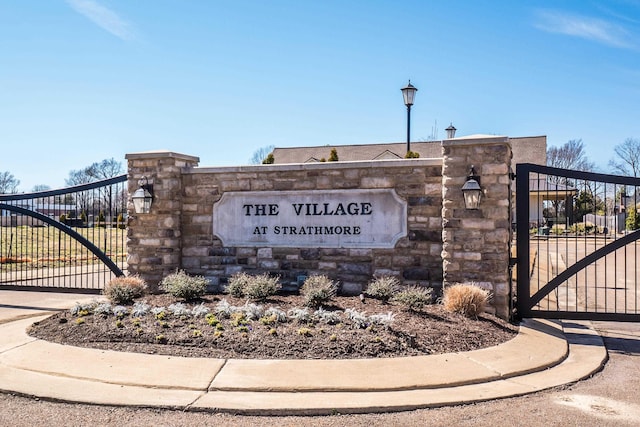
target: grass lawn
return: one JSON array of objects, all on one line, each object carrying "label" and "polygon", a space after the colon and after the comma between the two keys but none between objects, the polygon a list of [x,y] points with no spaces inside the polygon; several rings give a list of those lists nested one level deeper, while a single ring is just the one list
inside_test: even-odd
[{"label": "grass lawn", "polygon": [[[16,227],[0,227],[0,269],[4,270],[17,263],[29,268],[56,267],[73,264],[97,262],[96,257],[84,246],[67,234],[51,226],[38,227],[26,226],[18,226]],[[72,227],[71,229],[83,236],[115,261],[126,258],[126,229],[97,227],[86,228],[80,227]]]}]

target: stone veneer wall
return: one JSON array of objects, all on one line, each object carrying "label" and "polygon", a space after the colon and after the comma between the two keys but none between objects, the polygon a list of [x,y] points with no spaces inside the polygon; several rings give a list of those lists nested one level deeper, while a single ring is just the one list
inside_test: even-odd
[{"label": "stone veneer wall", "polygon": [[[252,273],[266,272],[280,276],[283,282],[295,282],[300,275],[325,274],[341,283],[341,293],[358,295],[373,276],[396,275],[404,284],[439,285],[442,280],[441,244],[442,178],[442,159],[424,159],[359,162],[329,162],[325,163],[206,168],[195,168],[194,158],[166,152],[167,159],[158,158],[160,153],[128,154],[129,163],[130,193],[136,190],[138,177],[145,174],[154,177],[154,201],[151,214],[134,216],[129,225],[129,272],[143,275],[152,285],[161,279],[160,275],[179,267],[191,274],[205,275],[215,287],[223,285],[232,274],[241,271]],[[225,247],[212,231],[213,206],[225,192],[234,191],[314,190],[339,191],[345,189],[394,189],[408,204],[408,234],[397,242],[395,249],[337,248]],[[175,160],[183,158],[184,169],[177,171]],[[153,164],[160,168],[157,173],[151,171]],[[181,259],[174,258],[178,250]],[[170,206],[172,214],[164,210]],[[160,194],[168,186],[170,190]]]},{"label": "stone veneer wall", "polygon": [[[455,139],[443,141],[443,208],[442,212],[443,224],[443,288],[453,284],[474,282],[492,293],[491,311],[503,318],[509,318],[511,293],[509,282],[509,265],[511,234],[510,200],[511,194],[511,181],[510,173],[512,153],[508,138],[498,137],[470,140]],[[478,210],[465,210],[461,189],[469,174],[471,164],[475,166],[484,193]]]},{"label": "stone veneer wall", "polygon": [[161,279],[182,266],[182,252],[183,206],[182,201],[184,192],[182,174],[183,170],[197,166],[199,158],[175,153],[158,151],[125,155],[128,162],[128,185],[129,195],[133,194],[138,187],[138,180],[143,176],[148,177],[148,183],[153,185],[153,198],[152,212],[148,214],[135,214],[129,197],[128,211],[127,250],[128,273],[140,275],[154,288]]},{"label": "stone veneer wall", "polygon": [[[128,252],[129,274],[140,274],[153,288],[166,275],[180,268],[191,274],[203,275],[211,281],[213,287],[220,287],[236,272],[260,273],[264,272],[279,275],[283,282],[295,282],[300,275],[325,274],[341,283],[341,291],[346,294],[359,294],[374,276],[395,275],[405,284],[434,285],[473,281],[491,290],[493,297],[490,309],[501,317],[508,318],[510,293],[508,280],[509,246],[511,235],[509,204],[511,148],[507,138],[443,141],[443,158],[246,166],[234,167],[198,168],[199,158],[170,152],[128,153],[129,193],[133,193],[141,176],[147,176],[153,185],[154,199],[150,214],[135,214],[129,204]],[[393,249],[362,248],[231,247],[223,245],[213,232],[213,206],[225,192],[313,190],[332,192],[347,189],[394,189],[399,197],[407,201],[407,236],[400,239]],[[465,210],[461,190],[472,164],[476,165],[485,193],[479,211]]]}]

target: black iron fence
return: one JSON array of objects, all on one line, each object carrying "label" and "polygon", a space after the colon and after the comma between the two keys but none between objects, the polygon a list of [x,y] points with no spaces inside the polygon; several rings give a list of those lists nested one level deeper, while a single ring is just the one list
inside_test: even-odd
[{"label": "black iron fence", "polygon": [[121,275],[126,268],[126,229],[127,179],[126,174],[105,180],[63,189],[26,194],[0,195],[0,288],[35,290],[74,291],[98,292],[111,278]]},{"label": "black iron fence", "polygon": [[523,317],[540,317],[639,321],[640,317],[640,292],[638,279],[640,260],[638,241],[640,237],[640,179],[635,178],[575,171],[530,164],[518,164],[516,169],[517,301],[518,314]]}]

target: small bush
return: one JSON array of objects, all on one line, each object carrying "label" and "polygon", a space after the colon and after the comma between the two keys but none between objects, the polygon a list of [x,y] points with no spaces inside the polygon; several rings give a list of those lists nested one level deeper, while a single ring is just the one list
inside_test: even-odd
[{"label": "small bush", "polygon": [[204,317],[209,314],[210,309],[202,303],[201,304],[196,306],[191,310],[192,314],[192,316],[196,318],[203,317]]},{"label": "small bush", "polygon": [[264,307],[247,301],[243,306],[239,307],[240,311],[245,314],[246,318],[250,320],[257,320],[261,318],[264,314]]},{"label": "small bush", "polygon": [[308,337],[312,336],[312,334],[311,329],[304,327],[300,328],[297,331],[299,335]]},{"label": "small bush", "polygon": [[243,297],[245,294],[245,289],[247,285],[248,285],[252,278],[251,276],[243,272],[234,274],[230,277],[227,285],[225,289],[225,292],[235,297]]},{"label": "small bush", "polygon": [[353,327],[357,329],[366,329],[369,324],[366,312],[360,312],[354,309],[349,308],[345,310],[345,314],[351,322]]},{"label": "small bush", "polygon": [[132,309],[131,314],[134,317],[143,317],[147,315],[151,308],[151,306],[145,302],[143,301],[138,301],[140,302],[135,302]]},{"label": "small bush", "polygon": [[311,314],[307,308],[291,308],[288,313],[289,318],[293,319],[299,323],[309,323],[313,320]]},{"label": "small bush", "polygon": [[175,303],[168,306],[167,309],[173,316],[180,317],[190,317],[192,314],[191,310],[184,304],[182,303]]},{"label": "small bush", "polygon": [[283,323],[287,322],[287,314],[282,310],[276,307],[270,307],[265,311],[264,316],[270,317],[274,317],[278,323]]},{"label": "small bush", "polygon": [[334,311],[329,311],[322,309],[324,308],[320,308],[313,313],[313,317],[317,319],[321,322],[332,325],[340,323],[342,319],[340,312]]},{"label": "small bush", "polygon": [[226,299],[223,299],[217,303],[214,309],[215,314],[222,318],[230,318],[235,309],[235,307],[230,304]]},{"label": "small bush", "polygon": [[110,303],[101,303],[96,306],[94,310],[94,314],[99,315],[106,317],[112,313],[112,307]]},{"label": "small bush", "polygon": [[337,284],[324,275],[318,275],[316,276],[309,276],[305,281],[301,288],[301,292],[304,298],[305,306],[317,308],[329,302],[337,293]]},{"label": "small bush", "polygon": [[129,305],[133,303],[134,299],[139,298],[147,292],[147,284],[143,279],[137,276],[125,276],[121,277],[116,277],[106,284],[103,293],[109,300],[112,304]]},{"label": "small bush", "polygon": [[393,322],[394,322],[395,318],[395,314],[391,312],[386,313],[388,314],[375,314],[369,316],[369,320],[370,324],[375,325],[380,325],[386,327],[390,327]]},{"label": "small bush", "polygon": [[384,277],[374,278],[376,279],[369,284],[366,290],[366,295],[372,298],[380,300],[384,302],[388,302],[398,290],[400,283],[398,279],[394,277],[390,276],[382,276]]},{"label": "small bush", "polygon": [[177,298],[183,299],[187,301],[192,301],[201,298],[206,292],[208,280],[201,276],[189,276],[183,270],[179,270],[175,273],[171,274],[163,279],[160,283],[160,288],[166,292]]},{"label": "small bush", "polygon": [[244,295],[249,298],[255,300],[264,300],[271,296],[275,295],[280,290],[279,277],[270,277],[267,273],[252,277],[244,287]]},{"label": "small bush", "polygon": [[116,221],[117,227],[117,228],[121,229],[125,229],[126,228],[126,224],[123,217],[122,213],[118,214]]},{"label": "small bush", "polygon": [[112,312],[114,316],[120,319],[121,319],[128,315],[129,311],[126,307],[121,305],[117,305],[112,308]]},{"label": "small bush", "polygon": [[444,306],[445,310],[462,314],[467,317],[473,318],[477,318],[478,314],[484,312],[485,307],[490,295],[488,291],[473,284],[456,284],[445,289],[442,302]]},{"label": "small bush", "polygon": [[413,286],[403,290],[394,295],[393,301],[407,309],[413,311],[419,310],[432,302],[432,289],[417,286]]}]

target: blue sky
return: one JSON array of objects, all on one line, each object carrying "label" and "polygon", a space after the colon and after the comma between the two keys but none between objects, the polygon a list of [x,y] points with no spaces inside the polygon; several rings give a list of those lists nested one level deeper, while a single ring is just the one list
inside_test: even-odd
[{"label": "blue sky", "polygon": [[560,145],[571,139],[582,138],[589,156],[605,173],[615,145],[629,138],[640,138],[640,0],[580,1],[274,0],[51,0],[43,1],[3,0],[0,6],[0,172],[8,171],[21,181],[20,191],[29,191],[36,185],[62,186],[70,171],[110,157],[123,161],[126,153],[163,149],[201,157],[201,166],[247,165],[254,151],[267,146],[302,146],[402,142],[406,137],[406,112],[400,90],[409,80],[419,89],[412,112],[412,140],[442,139],[451,121],[458,130],[458,136],[480,133],[514,136],[548,135],[548,145]]}]

